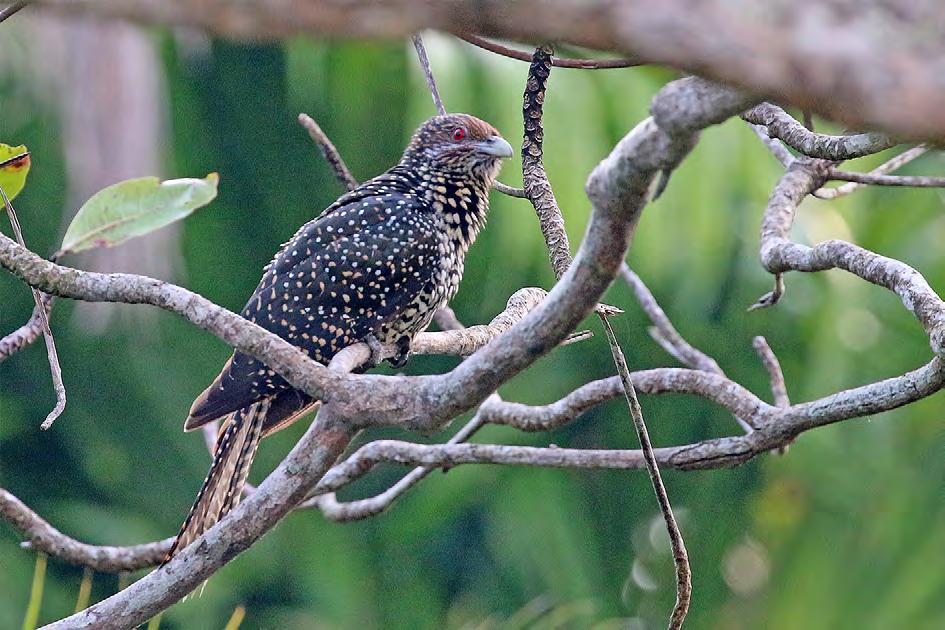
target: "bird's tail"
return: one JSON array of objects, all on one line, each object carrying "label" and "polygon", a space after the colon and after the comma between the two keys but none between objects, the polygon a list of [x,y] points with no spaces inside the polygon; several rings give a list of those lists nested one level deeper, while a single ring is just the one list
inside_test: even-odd
[{"label": "bird's tail", "polygon": [[177,551],[186,547],[238,505],[259,441],[270,404],[270,400],[263,400],[233,413],[228,417],[217,442],[211,467],[192,507],[182,526],[174,543],[163,562],[167,563]]}]

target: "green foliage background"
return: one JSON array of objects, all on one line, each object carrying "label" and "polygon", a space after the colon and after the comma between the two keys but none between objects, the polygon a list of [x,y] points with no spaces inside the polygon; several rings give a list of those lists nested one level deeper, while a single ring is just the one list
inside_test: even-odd
[{"label": "green foliage background", "polygon": [[[161,628],[221,628],[237,604],[248,608],[243,628],[656,628],[664,626],[673,598],[671,559],[646,476],[637,472],[581,472],[466,466],[431,477],[384,515],[358,523],[330,524],[312,512],[296,514],[212,579],[204,594],[166,612]],[[941,395],[901,410],[804,434],[785,457],[764,456],[736,470],[664,474],[692,555],[695,595],[689,628],[939,628],[945,626],[945,438]],[[215,40],[207,56],[181,57],[170,37],[157,35],[168,77],[170,132],[164,151],[168,178],[220,172],[220,198],[183,223],[184,285],[223,305],[238,310],[277,246],[342,192],[294,117],[301,110],[311,114],[334,140],[358,178],[365,179],[395,163],[411,131],[434,110],[408,43],[290,41],[280,45],[239,45]],[[69,302],[60,302],[52,316],[70,405],[49,433],[37,429],[54,400],[41,343],[0,365],[0,482],[64,532],[93,544],[131,544],[174,534],[210,464],[201,436],[180,432],[190,402],[214,375],[230,351],[216,339],[166,312],[121,321],[99,337],[82,330]],[[767,379],[750,346],[752,335],[765,334],[782,360],[793,401],[802,401],[913,369],[931,355],[921,329],[893,295],[839,273],[788,276],[788,297],[770,312],[744,312],[772,283],[757,261],[758,220],[780,169],[742,122],[709,129],[659,201],[646,210],[629,258],[688,340],[717,358],[729,375],[767,399]],[[582,187],[591,168],[646,112],[651,97],[673,74],[655,67],[601,72],[557,70],[551,75],[545,118],[547,167],[576,245],[590,213]],[[937,289],[945,286],[945,217],[938,191],[868,189],[842,201],[807,201],[794,233],[802,243],[841,237],[917,266]],[[494,195],[490,222],[468,259],[466,278],[453,306],[466,323],[488,321],[518,287],[552,285],[541,235],[529,203]],[[39,253],[55,250],[65,220],[65,169],[56,112],[22,87],[23,77],[0,77],[0,141],[27,144],[33,153],[32,179],[17,204],[29,244]],[[429,49],[447,107],[491,120],[516,147],[521,137],[520,105],[527,64],[493,58],[452,40],[436,37]],[[501,390],[509,400],[548,403],[585,381],[612,373],[603,335],[556,352]],[[496,426],[481,432],[481,441],[581,447],[634,447],[635,439],[623,406],[612,402],[551,434],[526,435]],[[682,443],[738,431],[731,417],[694,396],[669,396],[642,400],[655,443]],[[9,525],[0,523],[0,628],[18,628],[25,611],[34,559]],[[624,286],[614,286],[605,300],[628,311],[614,322],[633,368],[675,365],[646,335],[647,323]],[[82,571],[51,559],[40,621],[50,621],[72,612]],[[30,292],[7,274],[0,274],[0,333],[15,329],[31,312]],[[279,461],[304,429],[300,424],[264,442],[251,478],[258,481]],[[390,466],[345,492],[349,498],[379,491],[404,471]],[[408,373],[442,372],[456,363],[449,358],[416,358]],[[116,591],[116,576],[97,575],[93,600]],[[927,156],[910,171],[936,172],[943,162]],[[502,178],[520,184],[520,168],[510,163]]]}]

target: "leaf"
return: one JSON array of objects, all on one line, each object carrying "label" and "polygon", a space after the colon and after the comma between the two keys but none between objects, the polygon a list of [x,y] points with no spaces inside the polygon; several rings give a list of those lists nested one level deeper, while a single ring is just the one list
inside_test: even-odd
[{"label": "leaf", "polygon": [[31,163],[30,155],[25,145],[21,145],[14,147],[0,143],[0,187],[11,201],[15,198],[24,187]]},{"label": "leaf", "polygon": [[187,178],[162,181],[155,177],[147,177],[126,180],[105,188],[94,195],[80,208],[66,232],[59,254],[74,253],[97,247],[111,247],[132,238],[144,235],[188,216],[195,210],[207,204],[217,196],[218,173],[211,173],[203,179]]}]

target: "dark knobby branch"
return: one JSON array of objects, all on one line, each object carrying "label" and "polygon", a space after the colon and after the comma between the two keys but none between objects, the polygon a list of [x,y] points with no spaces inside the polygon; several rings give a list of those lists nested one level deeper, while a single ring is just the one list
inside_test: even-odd
[{"label": "dark knobby branch", "polygon": [[[543,106],[547,81],[550,74],[553,49],[549,46],[542,46],[535,49],[529,70],[523,100],[524,135],[522,153],[524,189],[537,214],[556,278],[561,279],[571,264],[570,248],[563,217],[543,164]],[[626,361],[604,309],[599,308],[597,312],[606,334],[625,397],[628,404],[634,429],[641,444],[647,471],[670,537],[677,580],[677,601],[672,613],[669,627],[673,630],[680,628],[687,614],[691,597],[691,574],[684,542],[674,516],[658,467]],[[670,170],[663,168],[661,172],[663,187]],[[674,156],[677,165],[682,156]]]},{"label": "dark knobby branch", "polygon": [[521,152],[524,187],[525,194],[535,209],[556,278],[560,279],[571,263],[570,245],[562,215],[543,164],[543,106],[547,81],[550,75],[553,50],[550,46],[543,46],[536,49],[533,55],[527,77],[523,100],[524,133]]},{"label": "dark knobby branch", "polygon": [[770,137],[779,139],[795,150],[807,156],[837,161],[851,159],[879,152],[895,145],[897,141],[883,133],[869,133],[837,136],[815,133],[807,128],[778,106],[768,103],[762,103],[741,114],[742,118],[749,123],[766,127]]}]

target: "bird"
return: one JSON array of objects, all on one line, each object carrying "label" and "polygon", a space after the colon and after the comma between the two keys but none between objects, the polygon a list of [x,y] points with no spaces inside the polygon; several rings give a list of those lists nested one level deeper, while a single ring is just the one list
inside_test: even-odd
[{"label": "bird", "polygon": [[[433,116],[417,128],[397,165],[339,197],[314,219],[303,225],[264,269],[262,278],[240,315],[303,350],[312,359],[326,366],[339,350],[358,342],[367,342],[377,357],[380,346],[393,345],[397,353],[387,361],[396,368],[407,362],[413,337],[429,325],[435,312],[455,297],[463,274],[466,253],[485,224],[489,207],[489,192],[501,169],[501,159],[512,157],[512,147],[492,125],[467,113]],[[183,428],[190,432],[215,420],[222,420],[209,472],[164,562],[191,543],[237,506],[260,440],[296,421],[319,402],[293,387],[266,364],[237,350],[225,363],[219,375],[194,401]]]}]

